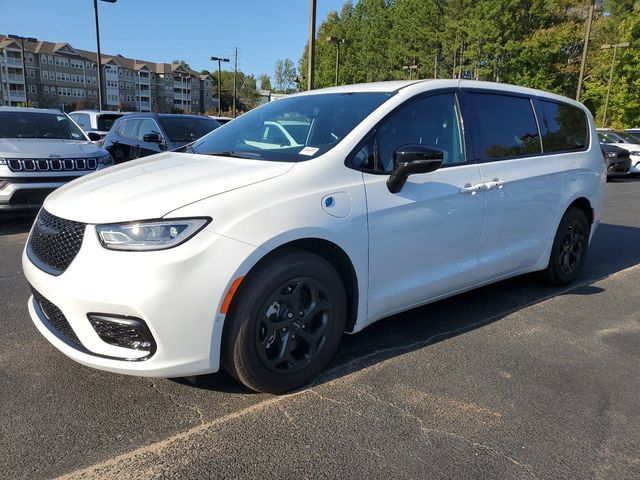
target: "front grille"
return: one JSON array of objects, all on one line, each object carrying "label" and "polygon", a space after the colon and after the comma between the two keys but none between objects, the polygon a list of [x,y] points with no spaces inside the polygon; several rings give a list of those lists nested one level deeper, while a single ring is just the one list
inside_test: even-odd
[{"label": "front grille", "polygon": [[68,322],[65,316],[59,308],[43,296],[31,285],[31,290],[35,300],[47,319],[50,325],[61,335],[75,344],[81,347],[83,346],[76,334]]},{"label": "front grille", "polygon": [[67,269],[76,256],[81,247],[85,229],[85,224],[60,218],[53,215],[42,209],[37,217],[28,242],[27,253],[32,262],[45,271],[53,275],[59,275]]},{"label": "front grille", "polygon": [[92,171],[97,169],[98,163],[96,158],[79,158],[71,159],[47,158],[45,159],[8,159],[8,164],[10,171],[17,172],[72,171]]}]

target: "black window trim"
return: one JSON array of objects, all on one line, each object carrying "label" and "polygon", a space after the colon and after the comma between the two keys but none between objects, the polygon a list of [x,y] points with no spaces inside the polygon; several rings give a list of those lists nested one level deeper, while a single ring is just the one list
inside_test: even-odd
[{"label": "black window trim", "polygon": [[[584,115],[586,122],[586,139],[585,146],[580,149],[575,149],[545,152],[544,147],[544,143],[542,143],[543,147],[543,155],[549,156],[550,155],[555,155],[573,153],[581,153],[589,150],[591,145],[591,133],[589,121],[587,113],[582,109],[569,103],[546,97],[539,96],[533,99],[534,109],[536,112],[536,119],[537,117],[537,111],[540,110],[540,113],[543,114],[541,102],[546,102],[575,109],[580,111]],[[542,141],[542,135],[541,128],[539,127],[541,143]]]},{"label": "black window trim", "polygon": [[[463,111],[459,96],[461,89],[458,87],[444,87],[419,93],[407,99],[398,105],[389,112],[372,127],[362,138],[362,139],[350,153],[345,158],[344,164],[347,168],[369,174],[390,176],[392,172],[384,172],[379,169],[379,149],[377,132],[381,124],[400,109],[412,102],[419,101],[429,97],[442,94],[453,93],[456,104],[457,113],[462,141],[462,148],[464,161],[453,164],[443,165],[439,168],[445,168],[465,166],[473,162],[469,162],[468,151],[473,151],[472,146],[465,132],[465,124]],[[373,137],[374,146],[373,148],[374,160],[374,169],[361,168],[352,164],[351,162],[355,156],[366,143]]]},{"label": "black window trim", "polygon": [[468,96],[470,94],[488,94],[502,96],[519,98],[528,100],[533,114],[541,150],[541,152],[522,155],[517,155],[494,159],[482,158],[478,155],[475,148],[471,149],[473,158],[467,163],[476,164],[492,163],[501,161],[523,159],[544,156],[544,150],[541,137],[541,133],[537,115],[534,103],[534,98],[538,98],[532,95],[518,92],[507,91],[484,88],[462,87],[460,96],[463,106],[463,116],[467,115],[471,124],[468,133],[472,144],[474,144],[474,135],[479,135],[475,127],[479,122],[477,116],[477,112],[472,108],[472,104]]}]

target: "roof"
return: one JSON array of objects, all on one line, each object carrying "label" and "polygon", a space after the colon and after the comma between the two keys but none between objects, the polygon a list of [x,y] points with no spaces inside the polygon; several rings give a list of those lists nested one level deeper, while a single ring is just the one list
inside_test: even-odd
[{"label": "roof", "polygon": [[[172,117],[185,118],[207,118],[209,117],[197,115],[173,114],[161,114],[153,112],[132,112],[125,115],[129,118],[168,118]],[[110,112],[113,113],[118,113],[116,112]]]},{"label": "roof", "polygon": [[[204,79],[200,73],[190,68],[187,68],[179,64],[165,63],[160,63],[144,60],[128,58],[120,54],[114,55],[103,53],[101,59],[103,65],[110,63],[115,64],[122,68],[139,71],[140,70],[146,68],[155,73],[168,74],[178,71],[178,73],[187,73],[201,79]],[[74,48],[68,43],[57,43],[39,40],[35,42],[25,41],[25,51],[40,54],[57,54],[62,53],[80,57],[97,63],[97,56],[96,52]],[[12,44],[19,49],[20,47],[20,42],[9,37],[4,34],[0,36],[0,49]]]}]

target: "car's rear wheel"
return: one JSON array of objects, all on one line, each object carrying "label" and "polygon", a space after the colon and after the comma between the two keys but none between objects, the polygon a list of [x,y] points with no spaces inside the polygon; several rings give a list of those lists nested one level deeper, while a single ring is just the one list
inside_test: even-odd
[{"label": "car's rear wheel", "polygon": [[286,250],[262,262],[243,281],[232,303],[226,322],[222,348],[222,364],[225,369],[249,388],[261,392],[278,393],[290,390],[305,384],[319,374],[329,361],[337,349],[344,329],[346,313],[346,301],[344,287],[340,277],[334,268],[321,257],[307,252],[292,250]]},{"label": "car's rear wheel", "polygon": [[574,281],[582,270],[587,254],[589,239],[589,224],[585,214],[580,208],[572,207],[566,212],[561,221],[555,237],[548,266],[544,273],[547,281],[552,284],[558,286],[566,285]]}]

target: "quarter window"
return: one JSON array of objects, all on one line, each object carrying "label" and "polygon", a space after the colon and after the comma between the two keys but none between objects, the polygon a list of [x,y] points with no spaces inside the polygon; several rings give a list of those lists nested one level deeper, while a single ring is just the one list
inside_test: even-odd
[{"label": "quarter window", "polygon": [[477,160],[497,160],[541,153],[541,148],[538,130],[531,101],[526,98],[502,95],[479,93],[472,93],[468,95],[476,120],[476,127],[473,138]]},{"label": "quarter window", "polygon": [[585,112],[575,107],[554,102],[541,100],[539,103],[540,107],[539,118],[543,144],[545,152],[553,152],[574,151],[583,149],[587,146],[588,140],[588,124]]},{"label": "quarter window", "polygon": [[122,126],[119,130],[122,136],[130,138],[136,138],[136,134],[137,128],[140,122],[139,120],[124,120]]}]

